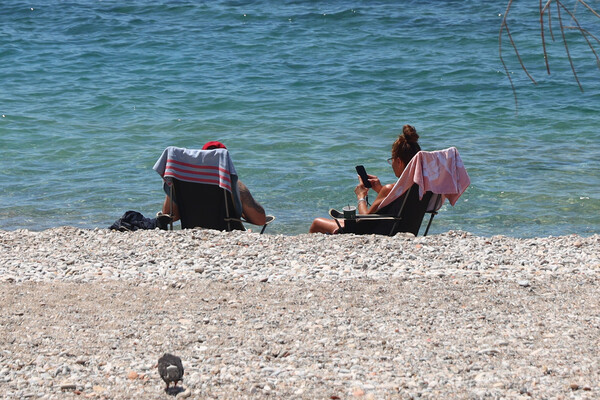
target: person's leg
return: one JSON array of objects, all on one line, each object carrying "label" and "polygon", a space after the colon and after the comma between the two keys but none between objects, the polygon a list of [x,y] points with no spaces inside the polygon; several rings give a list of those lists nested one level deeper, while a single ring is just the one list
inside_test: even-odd
[{"label": "person's leg", "polygon": [[[334,220],[325,218],[316,218],[312,223],[308,233],[323,233],[332,234],[337,233],[339,228],[337,224]],[[340,222],[343,228],[343,221]]]},{"label": "person's leg", "polygon": [[177,206],[173,201],[173,208],[172,213],[170,209],[171,205],[171,201],[169,197],[170,196],[165,196],[165,199],[162,208],[162,213],[170,215],[172,218],[173,222],[175,222],[179,220],[179,214]]}]

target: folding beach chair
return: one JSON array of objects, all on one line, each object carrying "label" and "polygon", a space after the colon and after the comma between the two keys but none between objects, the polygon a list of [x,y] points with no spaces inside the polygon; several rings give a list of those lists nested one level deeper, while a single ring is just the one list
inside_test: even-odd
[{"label": "folding beach chair", "polygon": [[[392,202],[387,206],[381,209],[375,214],[357,214],[355,218],[344,218],[344,213],[334,209],[329,210],[330,216],[335,219],[338,224],[341,233],[370,234],[379,234],[392,236],[400,232],[409,232],[417,236],[424,217],[428,211],[431,215],[430,220],[424,235],[426,237],[433,217],[438,212],[428,208],[429,203],[433,196],[433,192],[426,192],[421,200],[419,197],[418,185],[414,184],[401,196]],[[343,227],[338,223],[339,219],[344,221]],[[435,198],[439,198],[438,194]]]},{"label": "folding beach chair", "polygon": [[[342,233],[395,235],[400,232],[409,232],[417,236],[425,214],[429,212],[430,218],[423,236],[427,236],[433,219],[447,198],[452,206],[470,184],[470,179],[456,148],[452,147],[445,150],[430,152],[421,151],[413,157],[388,195],[380,205],[377,214],[358,214],[353,218],[345,218],[343,212],[332,209],[329,214],[338,224]],[[344,220],[344,227],[338,222]]]},{"label": "folding beach chair", "polygon": [[[242,207],[237,183],[238,177],[229,153],[226,149],[200,150],[188,149],[170,146],[165,149],[153,168],[160,174],[164,181],[164,189],[171,201],[170,209],[173,210],[173,202],[178,208],[182,229],[198,227],[225,231],[240,230],[245,230],[243,223],[248,222],[242,219]],[[267,221],[259,233],[263,233],[267,225],[274,220],[274,216],[267,216]],[[174,225],[170,223],[171,231]]]}]

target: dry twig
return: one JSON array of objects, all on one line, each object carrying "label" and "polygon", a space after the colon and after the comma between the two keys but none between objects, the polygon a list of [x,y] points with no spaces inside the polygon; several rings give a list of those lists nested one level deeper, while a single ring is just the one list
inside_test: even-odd
[{"label": "dry twig", "polygon": [[[545,4],[539,0],[539,17],[542,45],[547,73],[550,74],[550,68],[548,55],[546,47],[545,30],[544,18],[547,12],[548,28],[553,42],[555,40],[552,28],[552,3],[556,3],[556,14],[566,54],[570,64],[573,75],[581,91],[583,92],[583,88],[579,80],[572,57],[570,52],[565,29],[572,29],[580,32],[596,59],[597,64],[600,69],[600,58],[589,38],[591,38],[600,44],[600,40],[586,29],[582,27],[574,13],[560,0],[547,0]],[[514,0],[509,0],[502,21],[499,34],[499,56],[510,83],[515,100],[515,106],[517,106],[517,99],[515,87],[502,53],[502,38],[505,32],[510,41],[513,50],[520,64],[521,68],[533,83],[536,84],[535,80],[531,75],[524,64],[522,59],[507,23],[509,13]],[[573,10],[580,4],[594,16],[600,18],[600,14],[583,0],[576,0]],[[562,11],[566,13],[576,26],[568,26],[563,22]]]}]

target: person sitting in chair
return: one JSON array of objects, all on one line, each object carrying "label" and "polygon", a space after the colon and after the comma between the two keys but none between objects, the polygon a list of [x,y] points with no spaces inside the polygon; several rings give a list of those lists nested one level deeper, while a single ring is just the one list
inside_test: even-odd
[{"label": "person sitting in chair", "polygon": [[[409,162],[421,149],[418,143],[419,136],[416,130],[413,126],[407,124],[403,126],[403,132],[392,145],[392,157],[387,160],[392,167],[396,177],[400,177]],[[368,174],[369,182],[374,190],[378,195],[369,209],[366,200],[369,188],[366,188],[359,177],[359,183],[354,190],[357,196],[357,214],[364,214],[376,213],[381,203],[387,196],[393,188],[394,184],[382,185],[377,176]],[[330,234],[337,233],[339,229],[338,225],[334,220],[326,218],[316,218],[312,223],[309,230],[310,233],[326,233]],[[339,222],[343,225],[343,220]]]},{"label": "person sitting in chair", "polygon": [[[266,222],[266,215],[263,207],[254,199],[246,185],[241,182],[241,180],[237,181],[242,207],[242,217],[247,221],[255,225],[264,225]],[[174,222],[180,220],[179,212],[176,204],[174,202],[172,212],[170,212],[170,208],[171,202],[169,196],[166,196],[162,207],[162,214],[170,214]],[[202,148],[202,150],[209,150],[221,148],[226,149],[225,145],[217,141],[208,141]]]}]

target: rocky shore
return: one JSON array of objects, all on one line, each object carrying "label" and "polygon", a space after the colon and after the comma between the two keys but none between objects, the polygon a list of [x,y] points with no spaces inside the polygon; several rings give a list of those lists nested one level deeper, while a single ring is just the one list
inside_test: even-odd
[{"label": "rocky shore", "polygon": [[[62,227],[43,231],[0,231],[0,397],[47,399],[162,399],[185,398],[219,399],[256,398],[322,399],[520,399],[600,399],[600,292],[598,280],[600,268],[600,235],[520,239],[498,236],[485,238],[458,231],[426,237],[397,236],[311,235],[285,236],[240,232],[224,233],[204,230],[119,232]],[[154,364],[165,351],[181,356],[186,371],[179,389],[166,392]]]}]

